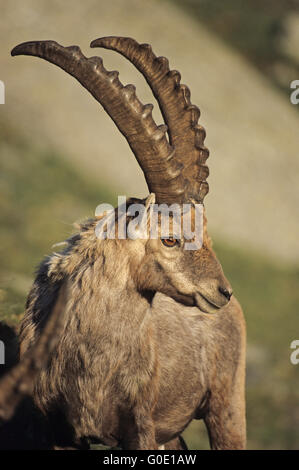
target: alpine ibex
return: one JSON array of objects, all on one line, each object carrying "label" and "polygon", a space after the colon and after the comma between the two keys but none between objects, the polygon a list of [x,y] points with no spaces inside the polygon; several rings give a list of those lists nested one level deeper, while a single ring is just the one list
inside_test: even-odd
[{"label": "alpine ibex", "polygon": [[[60,292],[64,288],[64,326],[57,345],[48,362],[39,373],[34,390],[35,403],[46,416],[52,431],[52,447],[82,447],[89,437],[107,445],[131,449],[185,448],[180,435],[193,419],[205,419],[212,449],[240,449],[245,447],[245,326],[242,311],[213,251],[204,218],[203,245],[196,250],[184,250],[186,238],[164,237],[161,232],[159,237],[100,239],[95,234],[98,218],[80,224],[80,232],[69,238],[63,251],[49,256],[41,264],[27,301],[26,312],[21,327],[21,357],[33,348],[42,334],[46,320],[55,306]],[[208,190],[206,161],[209,153],[204,145],[205,131],[198,123],[199,109],[191,104],[189,88],[180,84],[180,72],[170,70],[166,57],[156,57],[148,44],[139,45],[133,38],[107,37],[92,41],[91,46],[116,50],[131,61],[146,79],[158,103],[166,125],[157,126],[152,117],[152,104],[144,105],[137,99],[133,85],[122,86],[117,72],[107,72],[99,57],[85,58],[78,46],[64,47],[53,41],[38,41],[23,43],[13,49],[12,54],[37,56],[55,64],[76,78],[95,98],[110,116],[126,139],[143,171],[151,194],[145,202],[147,209],[155,196],[158,204],[190,204],[192,213],[196,204],[202,204]]]}]

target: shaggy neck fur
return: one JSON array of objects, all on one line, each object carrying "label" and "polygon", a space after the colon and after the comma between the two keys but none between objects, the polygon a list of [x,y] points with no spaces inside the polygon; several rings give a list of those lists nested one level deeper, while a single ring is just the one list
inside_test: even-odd
[{"label": "shaggy neck fur", "polygon": [[[70,394],[69,400],[77,401],[76,408],[82,411],[76,414],[76,432],[80,435],[90,435],[94,430],[95,436],[104,425],[103,409],[105,409],[106,391],[117,386],[120,403],[130,403],[133,408],[150,388],[148,406],[154,406],[156,392],[153,383],[153,377],[157,376],[158,367],[156,349],[156,334],[151,317],[151,308],[148,300],[137,291],[133,279],[134,268],[129,262],[130,255],[123,245],[128,241],[108,240],[102,241],[97,239],[94,232],[95,221],[90,224],[83,226],[80,235],[75,236],[68,241],[69,245],[62,254],[54,254],[49,261],[48,275],[53,282],[61,281],[67,284],[68,296],[65,330],[52,360],[51,371],[56,380],[51,385],[52,391],[48,389],[49,383],[46,371],[42,373],[37,389],[38,405],[45,411],[51,407],[51,403],[58,394]],[[90,416],[94,418],[91,423]]]}]

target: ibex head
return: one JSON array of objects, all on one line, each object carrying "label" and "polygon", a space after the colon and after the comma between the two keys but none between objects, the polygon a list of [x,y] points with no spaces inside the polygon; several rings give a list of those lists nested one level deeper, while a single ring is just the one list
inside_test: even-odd
[{"label": "ibex head", "polygon": [[200,248],[188,250],[185,246],[191,241],[183,236],[179,237],[176,233],[171,233],[165,237],[159,224],[159,236],[145,240],[138,239],[139,249],[135,251],[143,255],[137,264],[137,268],[134,274],[138,289],[145,292],[161,292],[187,305],[195,305],[205,313],[213,313],[226,304],[229,300],[232,294],[231,288],[223,273],[222,268],[211,248],[209,238],[205,230],[203,236],[203,242]]},{"label": "ibex head", "polygon": [[[198,125],[199,109],[190,103],[190,91],[185,85],[180,85],[180,73],[169,69],[168,60],[164,57],[156,57],[148,44],[139,45],[134,39],[115,37],[104,37],[91,42],[91,47],[102,47],[115,50],[131,61],[146,79],[158,103],[166,125],[157,126],[152,117],[152,104],[143,105],[138,99],[133,85],[123,86],[118,78],[118,72],[105,70],[99,57],[85,58],[78,46],[64,47],[53,41],[39,41],[23,43],[13,49],[12,55],[28,55],[37,56],[57,65],[73,76],[96,98],[113,120],[128,142],[136,158],[144,173],[150,193],[155,194],[157,204],[177,204],[181,207],[185,204],[190,204],[192,214],[197,204],[201,205],[208,190],[207,178],[209,171],[206,163],[209,153],[204,144],[205,132],[202,126]],[[189,241],[183,236],[176,239],[174,233],[164,237],[159,224],[159,237],[134,240],[130,245],[136,256],[132,263],[133,277],[140,291],[154,293],[159,291],[189,305],[197,305],[203,312],[213,312],[226,304],[232,295],[231,288],[212,250],[204,222],[202,246],[195,250],[185,250],[185,244]]]}]

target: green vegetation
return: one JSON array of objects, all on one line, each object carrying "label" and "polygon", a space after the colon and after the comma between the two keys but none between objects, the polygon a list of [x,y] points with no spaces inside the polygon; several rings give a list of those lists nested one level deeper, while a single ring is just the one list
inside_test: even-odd
[{"label": "green vegetation", "polygon": [[[66,164],[62,158],[53,152],[39,151],[17,136],[11,129],[1,126],[0,135],[0,208],[1,226],[0,239],[1,253],[0,276],[0,319],[16,326],[21,317],[27,292],[33,277],[33,271],[43,256],[51,251],[54,243],[64,240],[72,231],[72,222],[92,216],[95,208],[102,201],[115,201],[109,190],[100,184],[96,188]],[[298,316],[299,294],[298,287],[299,269],[280,267],[256,254],[230,247],[217,240],[215,249],[234,288],[235,293],[244,309],[247,322],[248,344],[247,405],[249,448],[267,449],[271,448],[296,449],[299,445],[298,421],[299,381],[299,367],[290,364],[290,344],[293,339],[298,339],[299,323]],[[208,443],[202,422],[194,422],[185,433],[190,448],[207,448]]]}]

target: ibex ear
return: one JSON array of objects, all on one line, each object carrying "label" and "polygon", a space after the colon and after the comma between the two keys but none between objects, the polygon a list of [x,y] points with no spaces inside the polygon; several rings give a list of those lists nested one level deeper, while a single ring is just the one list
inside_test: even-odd
[{"label": "ibex ear", "polygon": [[[153,209],[153,204],[155,204],[155,200],[156,198],[154,193],[151,193],[147,198],[144,205],[140,204],[133,204],[128,208],[127,215],[131,216],[135,216],[135,218],[128,223],[127,230],[127,234],[129,238],[134,240],[139,239],[149,239],[149,228],[151,217],[151,213]],[[138,215],[136,216],[136,212]]]},{"label": "ibex ear", "polygon": [[145,203],[145,210],[148,214],[149,216],[149,211],[153,210],[152,209],[151,205],[155,204],[156,198],[155,193],[150,193],[148,197],[146,198]]}]

